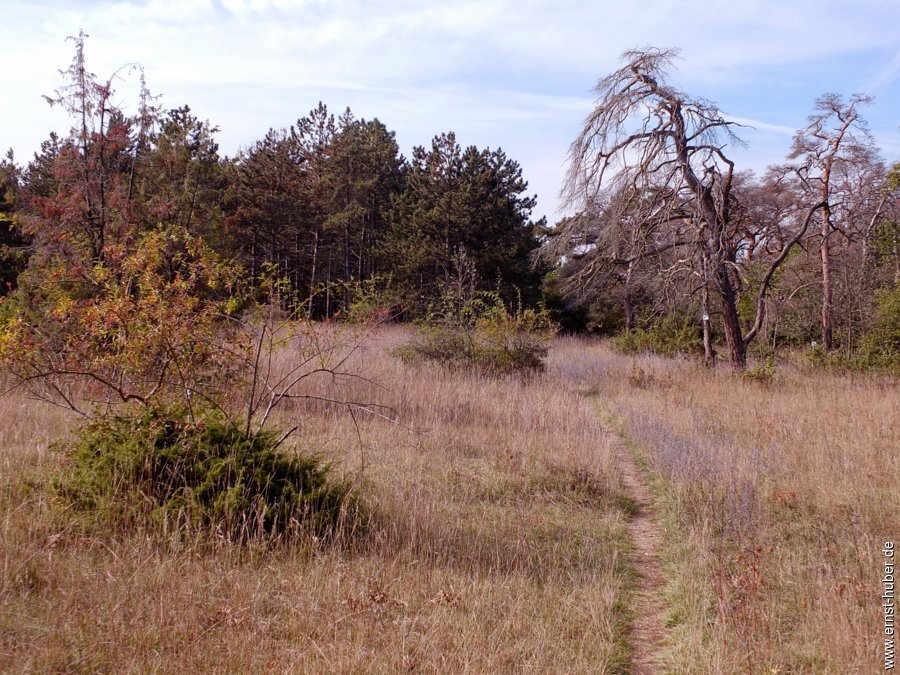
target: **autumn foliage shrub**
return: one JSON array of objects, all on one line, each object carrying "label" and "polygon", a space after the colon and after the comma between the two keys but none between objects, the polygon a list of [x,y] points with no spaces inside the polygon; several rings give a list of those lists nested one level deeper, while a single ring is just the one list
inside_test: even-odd
[{"label": "autumn foliage shrub", "polygon": [[[34,397],[70,409],[86,418],[68,452],[70,467],[58,486],[59,497],[89,521],[179,532],[208,533],[230,541],[262,540],[306,533],[321,538],[357,521],[357,510],[348,486],[331,476],[328,465],[313,457],[295,457],[279,449],[278,434],[268,429],[272,411],[312,372],[334,372],[336,344],[323,334],[307,335],[311,325],[290,317],[282,319],[279,303],[285,281],[273,276],[255,286],[242,281],[239,266],[216,255],[201,239],[178,227],[161,227],[142,234],[132,242],[105,246],[102,260],[58,260],[28,271],[11,299],[9,316],[0,325],[0,364],[14,385]],[[292,365],[286,374],[273,372],[271,356],[281,349],[292,350]],[[247,300],[262,293],[268,305]]]},{"label": "autumn foliage shrub", "polygon": [[235,264],[221,258],[203,241],[182,228],[172,227],[149,230],[132,243],[106,246],[103,259],[85,261],[55,257],[23,274],[18,290],[5,302],[13,309],[0,326],[0,366],[33,396],[93,417],[89,402],[102,403],[106,413],[115,407],[136,403],[153,404],[164,401],[217,398],[247,359],[248,341],[235,333],[226,318],[232,311],[241,272]]},{"label": "autumn foliage shrub", "polygon": [[333,477],[330,466],[317,456],[294,454],[279,448],[275,434],[266,429],[248,437],[215,413],[198,422],[190,422],[182,411],[147,409],[136,417],[117,416],[102,418],[80,428],[76,439],[65,450],[70,467],[54,486],[60,501],[93,525],[144,529],[149,531],[212,536],[234,542],[260,541],[292,535],[330,537],[362,526],[362,512],[349,484]]}]

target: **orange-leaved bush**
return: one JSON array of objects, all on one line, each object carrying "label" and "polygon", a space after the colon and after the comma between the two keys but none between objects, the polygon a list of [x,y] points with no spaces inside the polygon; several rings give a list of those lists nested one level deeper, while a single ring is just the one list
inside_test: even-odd
[{"label": "orange-leaved bush", "polygon": [[226,318],[236,301],[240,270],[235,264],[222,260],[201,240],[182,228],[171,227],[145,232],[133,246],[106,246],[103,258],[90,265],[74,264],[61,258],[26,273],[19,288],[9,301],[14,305],[0,329],[0,365],[12,375],[14,386],[26,387],[31,395],[89,416],[99,409],[108,414],[114,406],[135,402],[151,405],[177,403],[190,409],[199,403],[218,405],[222,387],[247,361],[248,341],[232,330]]},{"label": "orange-leaved bush", "polygon": [[[329,370],[329,355],[325,350],[296,351],[299,332],[254,315],[237,316],[253,295],[240,287],[240,267],[219,258],[201,239],[178,227],[164,227],[142,234],[131,247],[106,245],[103,256],[88,267],[63,260],[30,270],[12,299],[12,309],[0,328],[0,365],[11,374],[13,387],[25,387],[33,396],[78,412],[93,421],[78,428],[75,439],[63,447],[69,458],[67,473],[54,484],[56,495],[72,514],[82,514],[88,527],[135,528],[168,536],[212,534],[237,543],[357,530],[362,516],[349,485],[332,476],[326,459],[313,455],[299,455],[279,448],[286,437],[264,427],[272,410],[281,400],[294,396],[293,387],[312,372]],[[291,346],[293,367],[286,375],[271,372],[272,353]],[[277,312],[269,297],[268,315]]]}]

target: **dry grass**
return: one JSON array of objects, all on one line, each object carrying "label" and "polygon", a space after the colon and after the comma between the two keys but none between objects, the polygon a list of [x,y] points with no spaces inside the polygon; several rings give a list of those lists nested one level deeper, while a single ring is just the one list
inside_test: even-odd
[{"label": "dry grass", "polygon": [[358,355],[355,367],[382,387],[356,379],[305,383],[309,391],[382,404],[398,411],[405,427],[374,416],[357,413],[358,429],[343,409],[320,401],[297,401],[279,411],[278,424],[286,428],[299,423],[303,446],[337,460],[341,471],[356,478],[360,492],[375,513],[373,531],[354,547],[282,547],[275,550],[166,544],[125,531],[89,536],[76,532],[48,500],[47,482],[65,468],[47,443],[65,434],[71,421],[62,412],[10,396],[0,410],[0,513],[3,519],[0,547],[0,669],[7,671],[131,671],[468,672],[622,672],[627,659],[624,623],[628,573],[621,554],[625,547],[625,501],[605,430],[592,405],[573,390],[565,374],[550,374],[530,381],[498,380],[405,366],[386,352],[407,334],[395,330],[383,332]]},{"label": "dry grass", "polygon": [[587,391],[597,394],[603,406],[616,415],[645,460],[658,494],[660,514],[669,532],[667,551],[669,619],[674,635],[667,659],[672,672],[711,673],[866,673],[879,671],[882,646],[880,588],[881,544],[900,535],[897,505],[900,500],[900,423],[900,392],[896,382],[882,378],[808,372],[787,368],[767,384],[742,380],[726,372],[709,372],[689,362],[616,356],[601,345],[565,340],[551,355],[559,370]]},{"label": "dry grass", "polygon": [[301,447],[332,457],[353,480],[375,516],[371,532],[352,546],[256,548],[165,543],[127,531],[85,535],[50,503],[46,486],[64,467],[48,443],[66,434],[71,421],[65,413],[10,396],[0,410],[0,561],[0,669],[7,671],[62,671],[535,672],[621,672],[627,669],[630,576],[624,558],[628,504],[597,402],[617,419],[645,462],[668,538],[664,550],[671,639],[664,656],[668,671],[698,673],[874,672],[880,662],[880,550],[883,539],[896,539],[900,435],[896,381],[785,369],[769,383],[746,381],[683,361],[618,356],[593,341],[560,339],[552,351],[550,373],[527,382],[407,366],[387,353],[409,334],[394,328],[382,331],[357,354],[352,367],[371,380],[314,378],[304,383],[310,393],[383,405],[399,413],[402,425],[358,411],[355,422],[340,406],[316,400],[296,400],[278,411],[278,426],[300,426]]}]

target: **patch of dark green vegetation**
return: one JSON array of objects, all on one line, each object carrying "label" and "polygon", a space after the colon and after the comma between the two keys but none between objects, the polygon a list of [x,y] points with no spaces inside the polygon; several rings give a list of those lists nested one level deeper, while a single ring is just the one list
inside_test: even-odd
[{"label": "patch of dark green vegetation", "polygon": [[71,467],[53,486],[61,502],[93,525],[146,529],[162,533],[206,534],[233,542],[266,541],[297,537],[332,538],[364,529],[365,515],[349,483],[334,476],[333,467],[318,456],[295,454],[279,447],[277,436],[268,429],[249,436],[214,414],[193,423],[185,413],[150,409],[136,417],[110,417],[91,422],[80,429],[74,441],[64,448]]}]

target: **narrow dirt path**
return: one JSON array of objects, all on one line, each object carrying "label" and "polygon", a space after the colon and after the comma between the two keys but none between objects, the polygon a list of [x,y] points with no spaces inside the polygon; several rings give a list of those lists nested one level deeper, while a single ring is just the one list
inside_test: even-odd
[{"label": "narrow dirt path", "polygon": [[652,496],[642,479],[640,470],[632,456],[617,433],[610,430],[610,442],[617,455],[623,478],[623,487],[636,506],[628,524],[629,537],[634,549],[629,559],[638,576],[632,609],[635,618],[630,626],[630,641],[633,649],[631,673],[635,675],[647,675],[660,672],[655,658],[665,637],[664,618],[665,609],[661,596],[664,580],[659,561],[659,551],[663,542],[663,532],[652,516]]}]

